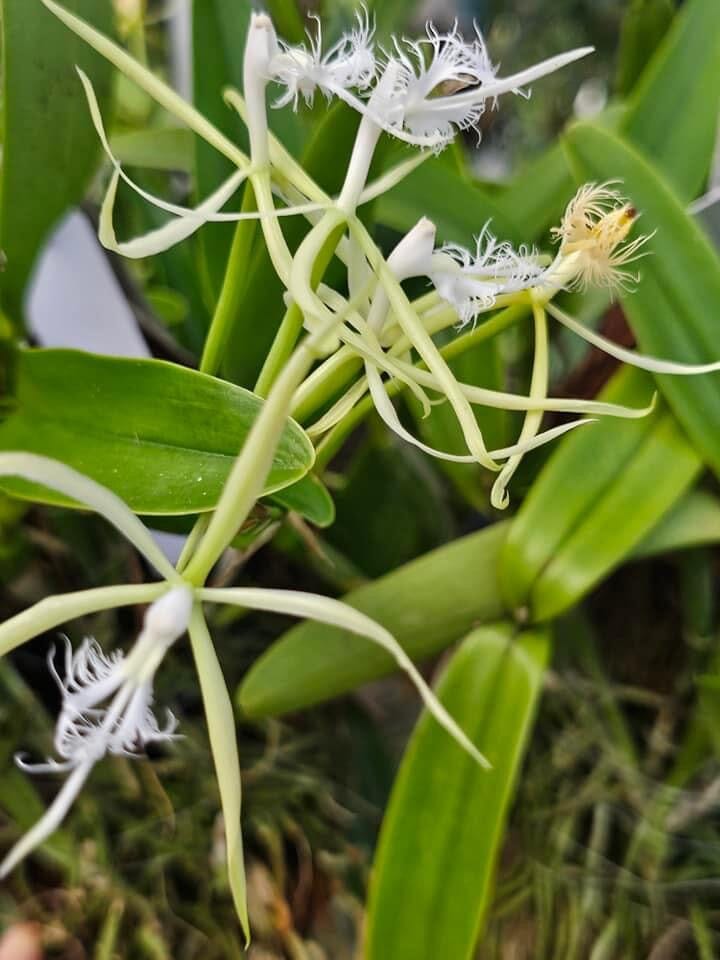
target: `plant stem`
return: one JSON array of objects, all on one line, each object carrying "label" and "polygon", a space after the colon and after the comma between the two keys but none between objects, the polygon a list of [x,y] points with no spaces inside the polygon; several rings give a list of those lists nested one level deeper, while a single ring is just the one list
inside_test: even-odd
[{"label": "plant stem", "polygon": [[[533,400],[545,400],[548,392],[549,354],[547,316],[544,307],[539,303],[533,301],[533,311],[535,331],[535,351],[529,395]],[[498,509],[504,509],[508,503],[507,485],[522,459],[522,454],[517,454],[509,459],[500,472],[492,488],[491,504]],[[534,437],[538,432],[543,416],[543,410],[531,410],[526,413],[518,441],[521,443]]]},{"label": "plant stem", "polygon": [[[475,329],[440,348],[440,352],[446,360],[452,359],[478,344],[495,336],[524,317],[527,312],[527,306],[522,305],[506,309]],[[340,448],[351,431],[372,412],[374,407],[371,397],[367,396],[354,407],[347,416],[326,435],[318,447],[315,466],[316,471],[321,472]],[[390,380],[384,387],[391,398],[407,388],[407,383],[396,380]],[[417,365],[422,368],[428,368],[423,361]]]},{"label": "plant stem", "polygon": [[[216,374],[220,366],[230,333],[239,311],[248,283],[248,262],[256,231],[257,221],[249,219],[239,221],[235,231],[221,291],[208,333],[199,367],[200,371],[212,375]],[[251,183],[246,183],[241,210],[244,214],[256,210],[254,191]]]},{"label": "plant stem", "polygon": [[[332,315],[303,340],[287,360],[277,376],[258,417],[255,421],[228,477],[216,509],[209,522],[205,534],[184,571],[184,578],[193,585],[202,585],[221,554],[230,543],[260,495],[272,464],[277,445],[288,418],[295,392],[317,358],[325,339],[342,319],[342,315]],[[309,283],[318,274],[321,265],[329,262],[338,240],[338,231],[345,223],[338,224],[336,215],[324,218],[306,237],[296,255],[295,264],[300,261],[307,266]]]},{"label": "plant stem", "polygon": [[[303,322],[303,312],[294,301],[287,309],[254,388],[254,392],[261,397],[267,396],[281,369],[287,361],[295,346],[302,330]],[[345,227],[343,223],[334,228],[316,260],[312,269],[310,279],[311,289],[316,289],[328,267]]]}]

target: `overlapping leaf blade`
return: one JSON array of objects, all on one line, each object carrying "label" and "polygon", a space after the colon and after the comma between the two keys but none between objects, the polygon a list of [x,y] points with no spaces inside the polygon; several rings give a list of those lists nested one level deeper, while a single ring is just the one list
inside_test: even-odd
[{"label": "overlapping leaf blade", "polygon": [[[14,410],[0,425],[0,449],[33,452],[59,459],[115,491],[135,512],[147,514],[182,514],[210,510],[216,505],[224,481],[263,402],[248,391],[185,368],[160,361],[102,357],[71,350],[32,350],[20,352],[15,377]],[[283,489],[303,477],[312,465],[314,455],[311,444],[300,427],[289,420],[278,448],[264,492]],[[17,481],[3,481],[3,488],[46,502],[67,504],[64,498]]]},{"label": "overlapping leaf blade", "polygon": [[[506,601],[511,608],[526,607],[532,620],[544,620],[566,610],[625,557],[642,540],[687,489],[702,468],[700,458],[666,409],[661,409],[641,420],[619,422],[607,419],[563,441],[543,469],[513,523],[501,559],[501,581]],[[605,400],[633,405],[647,400],[653,388],[651,377],[627,368],[617,375],[602,395]]]},{"label": "overlapping leaf blade", "polygon": [[438,689],[439,698],[494,766],[489,772],[481,769],[426,715],[420,720],[403,759],[382,829],[370,892],[366,956],[370,960],[435,960],[439,957],[470,960],[491,895],[493,875],[510,799],[539,696],[543,672],[550,646],[546,633],[537,630],[513,637],[514,627],[504,626],[480,628],[467,637],[448,665]]},{"label": "overlapping leaf blade", "polygon": [[[48,232],[66,210],[81,199],[98,161],[99,145],[89,117],[86,102],[75,71],[76,63],[92,76],[100,101],[106,108],[110,93],[110,68],[84,42],[71,34],[41,4],[24,0],[2,0],[0,26],[2,33],[2,111],[0,115],[2,154],[0,170],[0,247],[7,261],[0,290],[0,306],[18,327],[22,321],[22,294],[41,245]],[[110,0],[67,0],[66,6],[108,34],[112,28],[112,5]]]}]

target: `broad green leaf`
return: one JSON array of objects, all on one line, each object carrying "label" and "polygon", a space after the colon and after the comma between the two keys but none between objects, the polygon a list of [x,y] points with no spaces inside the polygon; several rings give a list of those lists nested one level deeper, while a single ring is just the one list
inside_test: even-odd
[{"label": "broad green leaf", "polygon": [[[648,162],[618,137],[592,126],[583,124],[573,128],[566,137],[572,163],[580,170],[583,178],[604,179],[611,177],[622,177],[624,190],[643,215],[641,224],[644,229],[658,231],[647,246],[651,253],[638,264],[641,278],[636,291],[622,295],[623,305],[640,347],[646,353],[688,363],[718,360],[720,345],[717,336],[717,319],[720,314],[720,257],[700,228],[687,213],[669,186]],[[720,372],[708,375],[687,377],[657,376],[658,383],[670,406],[701,454],[716,471],[720,471],[720,433],[708,426],[720,422]]]},{"label": "broad green leaf", "polygon": [[[524,607],[532,621],[545,620],[568,608],[621,561],[648,534],[699,473],[702,462],[669,413],[661,408],[646,418],[633,421],[603,420],[563,440],[539,475],[511,527],[501,561],[501,582],[508,605],[512,608]],[[646,403],[653,390],[652,378],[633,369],[623,369],[601,395],[604,400],[631,405]]]},{"label": "broad green leaf", "polygon": [[335,518],[335,505],[327,489],[319,479],[312,474],[308,474],[298,481],[276,492],[268,497],[270,501],[278,504],[287,510],[293,511],[320,528],[330,527],[333,523]]},{"label": "broad green leaf", "polygon": [[[7,261],[0,289],[0,307],[19,328],[22,321],[22,295],[37,254],[49,231],[67,209],[81,200],[99,158],[99,147],[75,68],[76,63],[92,77],[101,102],[105,108],[110,95],[110,68],[81,40],[73,35],[38,2],[26,0],[2,0],[0,7],[0,28],[2,32],[2,109],[0,113],[0,145],[3,149],[0,170],[0,247]],[[112,30],[112,5],[110,0],[67,0],[66,6],[107,33]]]},{"label": "broad green leaf", "polygon": [[701,490],[693,490],[681,498],[660,522],[633,550],[630,558],[635,559],[653,556],[673,551],[720,543],[720,500],[711,493]]},{"label": "broad green leaf", "polygon": [[[689,200],[699,191],[710,168],[720,108],[720,4],[715,0],[690,0],[679,15],[633,91],[619,129],[668,179],[683,201]],[[610,176],[623,177],[623,171],[617,170]]]},{"label": "broad green leaf", "polygon": [[478,235],[487,221],[492,219],[492,231],[501,238],[520,242],[524,239],[521,221],[517,224],[511,220],[500,203],[496,202],[494,194],[480,184],[462,175],[452,163],[442,155],[426,161],[398,185],[378,200],[377,221],[404,234],[425,215],[436,224],[438,242],[456,242],[471,246],[473,237]]},{"label": "broad green leaf", "polygon": [[406,444],[398,443],[385,432],[362,444],[344,471],[344,483],[335,496],[337,511],[336,521],[325,538],[367,576],[376,577],[386,573],[451,539],[454,530],[444,491],[436,476],[422,456]]},{"label": "broad green leaf", "polygon": [[615,86],[619,95],[628,95],[645,68],[651,56],[665,35],[674,17],[674,6],[672,0],[631,0],[622,22],[616,81]]},{"label": "broad green leaf", "polygon": [[493,878],[508,809],[541,689],[543,672],[549,653],[549,637],[541,630],[516,635],[511,625],[480,628],[468,636],[451,660],[438,687],[439,699],[493,765],[490,771],[481,770],[425,714],[416,728],[402,762],[384,820],[371,882],[367,930],[366,960],[436,960],[441,957],[471,960],[492,895]]},{"label": "broad green leaf", "polygon": [[[504,615],[497,580],[497,562],[499,551],[507,533],[507,524],[501,523],[442,547],[371,583],[354,590],[344,598],[346,602],[386,627],[413,659],[418,660],[438,652],[465,634],[474,624],[498,620]],[[238,699],[241,709],[252,718],[283,713],[333,697],[397,669],[392,658],[381,650],[368,648],[367,642],[343,630],[308,622],[292,628],[253,665],[240,688]]]},{"label": "broad green leaf", "polygon": [[[103,357],[70,350],[25,350],[18,354],[14,393],[15,409],[0,425],[0,449],[25,451],[55,457],[114,491],[134,512],[146,514],[183,514],[212,510],[239,450],[263,402],[250,392],[197,372],[161,361]],[[314,453],[308,438],[294,422],[288,421],[264,490],[268,493],[287,487],[305,475],[313,463]],[[44,502],[67,504],[68,499],[19,481],[3,481],[3,488],[15,494]]]}]

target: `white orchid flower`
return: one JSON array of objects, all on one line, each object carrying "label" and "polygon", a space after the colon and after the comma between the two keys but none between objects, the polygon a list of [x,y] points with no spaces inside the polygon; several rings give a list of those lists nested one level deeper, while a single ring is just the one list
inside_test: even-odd
[{"label": "white orchid flower", "polygon": [[464,326],[476,318],[479,312],[488,310],[494,306],[499,296],[524,290],[537,285],[548,271],[542,266],[536,252],[523,247],[516,251],[509,242],[500,242],[492,235],[487,222],[477,238],[475,255],[458,244],[444,244],[433,256],[425,271],[441,298],[453,306],[458,314],[460,325]]},{"label": "white orchid flower", "polygon": [[152,686],[153,677],[167,650],[187,629],[193,600],[192,591],[183,585],[171,589],[151,605],[146,614],[143,629],[134,648],[127,657],[119,650],[107,657],[94,639],[86,639],[74,655],[67,641],[64,680],[56,671],[51,653],[50,668],[62,692],[62,705],[55,732],[54,745],[60,761],[52,759],[40,764],[30,764],[18,756],[17,763],[30,773],[72,772],[42,818],[15,845],[0,864],[0,878],[4,877],[26,856],[55,831],[66,815],[96,763],[108,754],[136,757],[148,742],[174,739],[177,721],[169,711],[165,727],[161,727],[152,710],[153,697]]},{"label": "white orchid flower", "polygon": [[376,73],[376,60],[373,45],[374,26],[370,23],[368,11],[364,8],[356,13],[356,22],[353,28],[326,52],[322,51],[322,31],[320,19],[315,16],[316,28],[315,35],[307,31],[308,44],[290,45],[279,38],[277,51],[270,61],[268,69],[271,79],[286,89],[275,101],[272,106],[281,107],[291,103],[296,111],[301,95],[307,105],[312,106],[315,93],[318,88],[328,100],[349,90],[366,90],[374,81]]},{"label": "white orchid flower", "polygon": [[458,131],[476,128],[488,104],[505,92],[523,93],[528,84],[591,53],[592,47],[578,48],[545,60],[516,74],[503,78],[497,77],[481,34],[476,30],[476,38],[470,43],[465,42],[455,27],[450,33],[441,33],[429,22],[425,38],[418,41],[394,39],[392,52],[384,70],[395,69],[393,91],[369,111],[382,128],[409,143],[439,150],[449,143]]}]

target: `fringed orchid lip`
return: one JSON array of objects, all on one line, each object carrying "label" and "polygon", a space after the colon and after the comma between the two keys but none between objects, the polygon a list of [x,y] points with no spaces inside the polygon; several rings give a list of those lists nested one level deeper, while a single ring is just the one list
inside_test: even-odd
[{"label": "fringed orchid lip", "polygon": [[356,15],[356,25],[341,37],[327,52],[323,53],[322,30],[319,18],[313,17],[316,23],[316,31],[314,35],[307,31],[307,44],[291,45],[280,39],[278,50],[269,63],[270,78],[286,89],[275,101],[273,106],[280,107],[291,104],[296,111],[301,95],[307,106],[312,106],[315,92],[319,89],[328,100],[340,92],[352,89],[365,90],[374,82],[377,66],[373,42],[374,27],[367,10],[364,6]]},{"label": "fringed orchid lip", "polygon": [[94,765],[108,754],[137,758],[147,743],[176,739],[177,720],[171,712],[167,712],[165,725],[161,726],[153,711],[153,678],[168,649],[187,630],[194,596],[188,586],[173,587],[151,605],[146,613],[143,629],[134,647],[127,656],[120,650],[106,656],[94,639],[87,638],[74,654],[68,640],[65,653],[65,675],[61,678],[54,665],[54,650],[49,659],[49,666],[62,694],[62,704],[55,731],[54,748],[60,760],[51,759],[39,764],[32,764],[20,757],[15,758],[19,766],[29,773],[69,772],[69,777],[44,815],[14,846],[0,865],[0,878],[8,874],[15,865],[46,839],[59,825],[82,788]]}]

